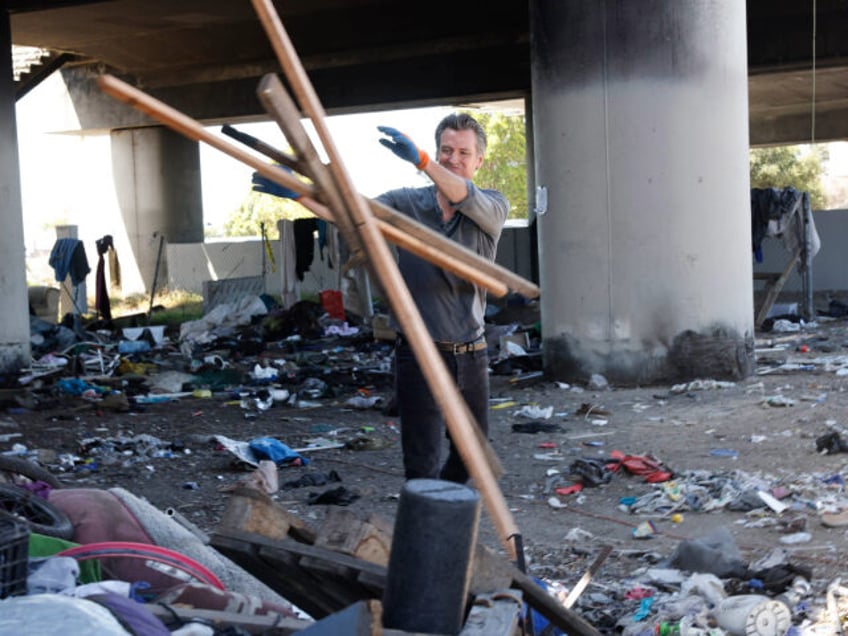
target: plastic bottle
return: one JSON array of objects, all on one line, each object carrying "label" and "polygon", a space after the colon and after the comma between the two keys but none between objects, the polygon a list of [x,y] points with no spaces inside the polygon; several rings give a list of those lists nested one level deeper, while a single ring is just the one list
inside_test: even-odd
[{"label": "plastic bottle", "polygon": [[655,632],[656,636],[674,636],[680,634],[680,628],[678,624],[666,622],[661,622],[656,628]]}]

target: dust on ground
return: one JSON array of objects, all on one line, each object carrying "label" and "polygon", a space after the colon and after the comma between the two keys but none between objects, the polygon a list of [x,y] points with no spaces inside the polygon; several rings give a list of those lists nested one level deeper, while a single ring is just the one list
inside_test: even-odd
[{"label": "dust on ground", "polygon": [[[490,438],[505,472],[498,483],[524,542],[528,573],[568,589],[577,582],[605,545],[613,548],[576,607],[592,620],[594,607],[638,570],[663,562],[681,542],[695,540],[719,528],[728,529],[746,562],[753,563],[780,548],[791,562],[811,569],[813,586],[820,594],[844,573],[845,528],[822,526],[820,513],[848,507],[843,480],[848,455],[824,452],[817,443],[825,436],[841,438],[848,400],[848,328],[843,320],[831,319],[794,332],[761,334],[757,341],[758,374],[739,382],[700,381],[682,385],[633,388],[570,386],[533,373],[492,376]],[[347,505],[364,518],[372,512],[393,520],[403,482],[397,418],[386,408],[392,398],[389,373],[356,373],[335,342],[332,348],[312,348],[311,363],[332,390],[319,398],[267,405],[246,391],[219,391],[155,402],[110,407],[101,401],[59,395],[9,407],[0,421],[0,450],[23,449],[57,474],[66,488],[124,488],[163,510],[173,508],[205,532],[214,531],[227,505],[230,487],[250,476],[251,469],[214,439],[218,434],[240,442],[262,437],[277,439],[309,461],[284,464],[279,473],[281,488],[274,498],[291,512],[318,527],[328,507],[309,503],[321,492],[341,487],[356,498]],[[721,480],[773,493],[786,509],[779,514],[768,506],[736,511],[712,498],[669,503],[661,495],[676,486],[716,484]],[[581,473],[573,468],[605,466],[616,453],[653,460],[672,475],[670,482],[652,483],[621,467],[602,482],[565,495]],[[478,540],[502,554],[504,546],[483,504]],[[186,364],[177,347],[157,353],[159,369]],[[304,475],[341,479],[321,486],[292,487]],[[371,408],[355,408],[350,398],[377,397]],[[648,520],[653,524],[647,539],[633,536]],[[326,372],[342,359],[340,375]],[[641,501],[641,515],[627,506]],[[251,357],[231,363],[250,366]]]}]

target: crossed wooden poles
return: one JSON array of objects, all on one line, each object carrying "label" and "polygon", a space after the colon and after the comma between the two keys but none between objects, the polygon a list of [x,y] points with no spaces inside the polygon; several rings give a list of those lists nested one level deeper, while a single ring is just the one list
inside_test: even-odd
[{"label": "crossed wooden poles", "polygon": [[[98,77],[98,84],[104,92],[150,116],[190,139],[206,143],[242,162],[274,182],[325,203],[333,217],[327,219],[335,224],[355,259],[366,262],[378,280],[421,368],[427,382],[443,414],[450,434],[477,488],[502,542],[513,560],[523,569],[524,563],[522,539],[496,481],[502,472],[502,467],[486,439],[482,436],[435,346],[397,267],[385,239],[483,287],[495,297],[503,297],[510,289],[532,299],[539,295],[539,289],[533,284],[388,207],[362,197],[355,189],[326,126],[324,111],[270,0],[252,0],[298,103],[298,108],[275,74],[266,75],[261,81],[257,92],[261,103],[282,129],[296,155],[283,161],[312,180],[314,187],[209,132],[196,121],[110,75]],[[311,119],[329,161],[323,164],[300,121],[300,111]]]}]

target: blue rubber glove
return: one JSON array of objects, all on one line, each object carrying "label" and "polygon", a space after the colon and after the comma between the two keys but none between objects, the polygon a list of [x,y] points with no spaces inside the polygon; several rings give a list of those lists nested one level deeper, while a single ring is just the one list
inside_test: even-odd
[{"label": "blue rubber glove", "polygon": [[[296,201],[302,197],[303,195],[287,187],[280,185],[255,171],[252,176],[252,190],[281,198],[288,198]],[[288,167],[281,165],[277,165],[276,167],[291,174],[293,173]]]},{"label": "blue rubber glove", "polygon": [[420,150],[410,138],[396,129],[385,126],[377,126],[379,131],[392,139],[387,139],[383,138],[379,139],[380,143],[391,150],[396,155],[402,159],[411,163],[416,166],[419,170],[423,170],[429,162],[429,157],[426,152]]}]

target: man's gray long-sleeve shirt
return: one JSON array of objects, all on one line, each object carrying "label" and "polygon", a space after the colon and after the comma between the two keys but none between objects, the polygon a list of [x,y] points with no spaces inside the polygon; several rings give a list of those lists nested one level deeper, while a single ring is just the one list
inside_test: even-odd
[{"label": "man's gray long-sleeve shirt", "polygon": [[[433,340],[458,343],[474,341],[483,335],[486,290],[402,249],[398,249],[398,265],[401,273]],[[477,188],[471,181],[467,181],[469,195],[462,201],[452,205],[458,211],[449,222],[443,223],[435,186],[395,189],[380,195],[376,199],[489,260],[494,260],[498,241],[509,211],[509,204],[501,192]],[[393,328],[400,329],[395,319]]]}]

